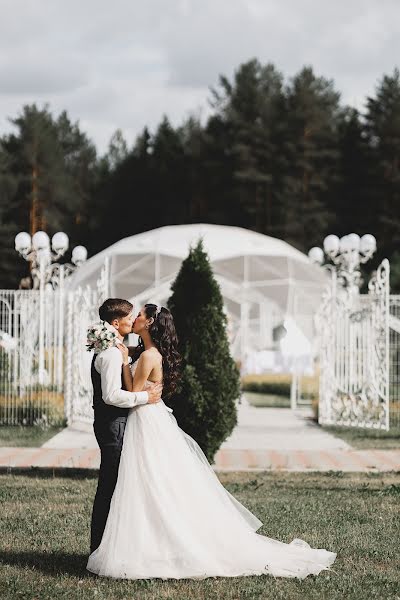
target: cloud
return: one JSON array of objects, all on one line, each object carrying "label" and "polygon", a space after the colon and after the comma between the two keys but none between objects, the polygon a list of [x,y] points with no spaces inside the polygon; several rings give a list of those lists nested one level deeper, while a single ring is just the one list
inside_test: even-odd
[{"label": "cloud", "polygon": [[377,81],[384,73],[392,73],[398,59],[400,46],[397,28],[400,17],[399,0],[354,0],[350,2],[330,3],[317,0],[177,0],[149,0],[145,3],[138,0],[68,0],[2,0],[2,18],[0,22],[0,134],[9,128],[7,117],[16,115],[26,102],[48,103],[55,114],[66,108],[73,120],[78,120],[103,152],[116,127],[123,129],[130,143],[146,124],[154,129],[164,113],[177,125],[191,112],[208,113],[209,87],[216,84],[221,73],[231,77],[240,63],[257,56],[262,63],[273,62],[287,80],[306,64],[311,64],[317,74],[333,79],[344,101],[361,107],[367,95],[372,94]]},{"label": "cloud", "polygon": [[83,69],[76,64],[75,65],[68,61],[57,60],[57,63],[47,63],[45,70],[43,67],[43,61],[38,58],[29,57],[17,63],[0,64],[1,95],[8,95],[13,94],[23,96],[34,94],[59,94],[65,92],[72,92],[83,86],[87,81],[87,75]]},{"label": "cloud", "polygon": [[[357,88],[365,94],[364,81],[359,80],[359,76],[369,75],[370,86],[381,75],[383,67],[392,71],[399,54],[400,44],[395,23],[400,19],[400,3],[390,0],[384,3],[366,0],[330,4],[316,0],[283,0],[279,2],[251,1],[241,1],[230,3],[228,14],[227,3],[203,0],[200,9],[198,3],[191,3],[189,10],[178,19],[165,35],[165,46],[169,60],[172,85],[206,86],[215,81],[219,73],[231,73],[240,63],[257,56],[262,62],[273,62],[286,76],[292,75],[305,64],[312,64],[320,74],[336,80],[340,88],[340,82],[353,78],[352,95]],[[347,95],[347,88],[342,91]]]}]

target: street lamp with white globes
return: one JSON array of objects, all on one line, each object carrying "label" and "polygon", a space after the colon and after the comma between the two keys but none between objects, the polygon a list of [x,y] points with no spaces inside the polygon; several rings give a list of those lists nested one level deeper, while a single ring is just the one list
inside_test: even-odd
[{"label": "street lamp with white globes", "polygon": [[81,246],[76,246],[72,252],[72,264],[68,263],[61,264],[57,263],[58,259],[62,257],[68,249],[69,245],[69,237],[63,232],[58,232],[54,234],[50,243],[50,239],[47,233],[43,231],[37,231],[32,237],[26,232],[21,232],[16,235],[15,240],[15,249],[23,258],[31,263],[31,274],[33,282],[33,289],[39,289],[45,286],[49,288],[56,289],[62,282],[65,277],[71,274],[74,270],[85,262],[87,258],[87,251],[85,247]]},{"label": "street lamp with white globes", "polygon": [[[15,238],[15,249],[23,258],[31,263],[31,273],[34,289],[39,291],[39,301],[38,305],[39,311],[38,360],[38,383],[43,384],[46,380],[45,357],[45,332],[44,325],[49,306],[53,307],[52,300],[58,303],[57,335],[59,342],[54,352],[57,357],[57,380],[62,382],[62,357],[64,333],[64,292],[63,280],[87,260],[87,249],[82,246],[76,246],[72,252],[72,263],[61,264],[57,262],[69,248],[69,237],[63,232],[54,233],[50,244],[50,239],[45,231],[37,231],[32,237],[26,232],[19,232]],[[56,289],[60,292],[56,295],[47,292]]]},{"label": "street lamp with white globes", "polygon": [[[332,269],[334,264],[336,266],[335,270],[338,282],[344,287],[353,292],[358,292],[362,282],[360,268],[360,264],[366,263],[373,255],[376,250],[376,240],[374,236],[370,234],[366,234],[361,237],[355,233],[351,233],[340,238],[335,235],[329,235],[324,239],[323,246],[323,250],[318,247],[311,248],[308,255],[312,262]],[[326,257],[333,263],[333,265],[323,264]]]}]

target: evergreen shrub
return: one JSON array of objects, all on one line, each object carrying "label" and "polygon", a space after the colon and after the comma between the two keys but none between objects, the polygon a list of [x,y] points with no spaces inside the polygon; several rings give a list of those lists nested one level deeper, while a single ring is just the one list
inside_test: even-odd
[{"label": "evergreen shrub", "polygon": [[211,462],[218,449],[231,433],[237,423],[236,401],[240,395],[240,382],[238,370],[230,352],[226,329],[226,317],[221,293],[212,271],[208,256],[204,250],[202,241],[199,241],[183,262],[172,288],[172,295],[169,300],[168,305],[173,315],[179,340],[179,346],[183,361],[183,370],[181,384],[177,393],[169,402],[181,428],[196,440]]}]

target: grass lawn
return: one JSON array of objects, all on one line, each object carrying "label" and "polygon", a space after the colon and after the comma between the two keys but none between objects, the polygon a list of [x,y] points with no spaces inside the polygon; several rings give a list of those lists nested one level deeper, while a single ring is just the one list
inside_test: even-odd
[{"label": "grass lawn", "polygon": [[38,426],[0,426],[0,447],[39,447],[63,429],[62,427],[49,427],[45,428]]},{"label": "grass lawn", "polygon": [[281,395],[257,393],[253,392],[245,391],[243,393],[244,399],[248,401],[250,405],[257,407],[282,408],[290,408],[290,398]]},{"label": "grass lawn", "polygon": [[368,429],[363,429],[348,427],[328,426],[324,426],[323,429],[342,439],[357,449],[366,449],[370,448],[387,449],[391,449],[400,448],[400,427],[390,429],[389,431]]},{"label": "grass lawn", "polygon": [[332,571],[300,581],[267,577],[220,578],[197,581],[121,581],[94,577],[85,571],[87,557],[90,511],[96,483],[95,479],[73,478],[41,478],[18,475],[0,475],[1,518],[0,543],[0,598],[5,600],[18,598],[44,600],[69,598],[75,600],[94,598],[104,600],[128,599],[153,600],[267,600],[392,600],[399,598],[400,576],[398,545],[399,529],[400,474],[344,474],[339,472],[302,474],[266,473],[220,473],[221,480],[228,489],[263,521],[262,533],[288,542],[295,537],[301,537],[315,547],[322,547],[339,552]]}]

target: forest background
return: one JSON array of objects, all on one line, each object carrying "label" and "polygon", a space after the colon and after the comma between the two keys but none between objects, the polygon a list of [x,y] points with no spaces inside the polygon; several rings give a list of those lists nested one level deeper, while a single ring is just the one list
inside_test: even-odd
[{"label": "forest background", "polygon": [[51,235],[60,229],[69,234],[71,245],[84,244],[90,256],[124,237],[166,225],[203,222],[239,226],[282,239],[306,253],[313,245],[321,245],[326,234],[371,233],[377,238],[378,251],[367,267],[373,270],[384,256],[389,258],[392,266],[392,292],[400,292],[400,74],[398,69],[380,77],[373,96],[365,98],[364,111],[344,105],[333,81],[315,73],[312,67],[306,66],[289,80],[271,63],[263,64],[253,58],[237,68],[232,79],[221,74],[218,84],[210,89],[211,114],[204,121],[192,115],[175,128],[165,115],[153,132],[145,126],[136,140],[127,141],[120,129],[114,133],[105,154],[101,155],[78,122],[72,122],[66,111],[54,116],[50,106],[27,105],[16,108],[16,115],[10,115],[14,131],[0,137],[0,288],[17,288],[29,267],[14,251],[14,236],[20,231],[34,232],[43,228]]}]

